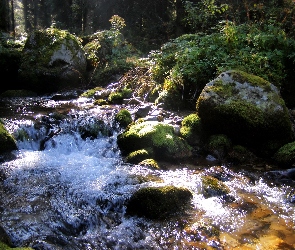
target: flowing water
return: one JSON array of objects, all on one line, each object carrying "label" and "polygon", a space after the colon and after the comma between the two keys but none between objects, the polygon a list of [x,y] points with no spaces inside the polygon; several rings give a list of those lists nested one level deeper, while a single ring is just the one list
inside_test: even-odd
[{"label": "flowing water", "polygon": [[[106,107],[93,106],[88,99],[77,99],[65,101],[54,101],[48,97],[3,100],[0,104],[0,115],[5,123],[6,128],[17,138],[18,149],[10,154],[2,156],[0,168],[0,232],[7,234],[14,246],[30,246],[35,249],[259,249],[295,249],[295,204],[294,179],[288,175],[293,170],[276,171],[265,166],[254,171],[228,166],[215,166],[203,164],[189,165],[183,164],[175,165],[169,170],[154,170],[140,166],[124,163],[116,142],[116,137],[120,132],[113,120],[114,114],[119,110],[120,106]],[[126,216],[126,202],[135,191],[144,186],[169,185],[187,187],[193,194],[190,207],[185,213],[164,221],[153,221],[143,218]],[[205,197],[201,177],[206,174],[218,177],[231,190],[227,198],[217,196]],[[255,166],[248,166],[249,170]]]}]

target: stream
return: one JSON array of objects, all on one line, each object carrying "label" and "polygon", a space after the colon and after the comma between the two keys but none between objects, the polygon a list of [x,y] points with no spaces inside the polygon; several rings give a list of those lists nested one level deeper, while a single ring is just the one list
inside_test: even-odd
[{"label": "stream", "polygon": [[[295,249],[295,179],[293,170],[277,170],[269,165],[240,167],[207,164],[204,160],[196,164],[178,164],[166,170],[156,170],[141,166],[124,163],[116,139],[120,129],[114,122],[114,116],[121,106],[92,106],[92,99],[80,98],[65,100],[53,100],[52,95],[33,98],[0,99],[0,116],[9,132],[17,138],[18,150],[0,157],[0,233],[6,233],[13,246],[29,246],[35,249],[57,250],[127,249],[265,249]],[[190,208],[184,213],[163,221],[155,221],[126,215],[126,203],[133,193],[141,187],[171,185],[188,188],[193,194]],[[229,188],[230,192],[227,199],[218,196],[208,197],[204,196],[204,189],[200,178],[205,174],[216,176]]]}]

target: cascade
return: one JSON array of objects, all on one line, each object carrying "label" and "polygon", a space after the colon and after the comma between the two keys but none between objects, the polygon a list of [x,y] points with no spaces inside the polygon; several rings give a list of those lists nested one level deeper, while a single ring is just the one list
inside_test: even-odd
[{"label": "cascade", "polygon": [[[9,156],[3,156],[0,168],[0,226],[6,233],[14,246],[29,246],[35,249],[190,249],[232,249],[236,247],[247,247],[251,249],[270,249],[274,246],[283,246],[287,249],[294,249],[295,245],[294,233],[295,227],[295,204],[291,194],[294,190],[294,180],[288,180],[276,185],[274,176],[279,175],[279,171],[250,171],[246,169],[233,169],[229,166],[197,166],[183,165],[166,170],[157,170],[125,163],[117,146],[116,138],[120,130],[113,120],[115,112],[121,108],[119,106],[107,107],[92,106],[87,98],[64,101],[53,101],[48,97],[35,98],[6,100],[0,106],[0,114],[4,119],[6,128],[17,138],[18,149]],[[169,185],[188,188],[193,194],[191,206],[185,213],[164,221],[154,221],[139,217],[126,215],[126,202],[139,187]],[[206,196],[201,177],[209,173],[218,176],[229,189],[228,197]]]}]

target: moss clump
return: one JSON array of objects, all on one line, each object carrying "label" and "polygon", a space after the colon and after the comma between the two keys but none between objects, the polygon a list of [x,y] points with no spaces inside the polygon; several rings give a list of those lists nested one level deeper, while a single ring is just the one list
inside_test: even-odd
[{"label": "moss clump", "polygon": [[279,150],[275,153],[273,158],[275,159],[275,160],[280,166],[289,167],[294,163],[295,163],[295,141],[292,142],[287,144],[278,149]]},{"label": "moss clump", "polygon": [[127,109],[121,109],[115,116],[115,120],[121,127],[125,128],[130,124],[131,124],[133,120],[132,121],[132,117],[130,113]]},{"label": "moss clump", "polygon": [[187,206],[189,202],[192,197],[192,193],[188,189],[171,186],[166,186],[164,187],[150,187],[142,188],[135,192],[131,197],[127,204],[127,214],[132,215],[143,216],[152,219],[165,219],[178,212],[181,212]]},{"label": "moss clump", "polygon": [[153,169],[160,169],[160,167],[157,162],[158,161],[156,161],[153,159],[146,159],[138,163],[140,165],[152,168]]},{"label": "moss clump", "polygon": [[93,104],[96,105],[100,106],[107,105],[110,103],[106,100],[102,99],[98,99],[96,100],[95,100]]},{"label": "moss clump", "polygon": [[184,139],[179,137],[174,134],[174,130],[173,126],[166,124],[158,122],[140,122],[132,125],[123,133],[118,136],[118,147],[122,150],[123,154],[128,154],[133,151],[140,149],[142,149],[142,145],[152,148],[155,154],[155,160],[162,159],[173,159],[178,158],[187,157],[191,155],[191,148]]},{"label": "moss clump", "polygon": [[14,138],[9,133],[5,128],[3,124],[1,122],[0,124],[0,153],[3,153],[9,151],[16,150],[17,148],[16,142]]},{"label": "moss clump", "polygon": [[102,88],[100,87],[95,87],[97,88],[90,89],[81,94],[81,97],[85,97],[89,98],[94,97],[95,93],[98,91],[102,90]]},{"label": "moss clump", "polygon": [[202,129],[201,121],[200,117],[196,114],[190,114],[184,118],[181,125],[180,132],[181,136],[188,141],[188,143],[192,145],[196,143],[200,138],[201,133]]},{"label": "moss clump", "polygon": [[202,176],[201,181],[202,179],[203,190],[203,194],[205,198],[208,198],[216,196],[224,196],[228,194],[230,190],[229,189],[225,184],[216,178],[211,176],[205,175],[207,176]]},{"label": "moss clump", "polygon": [[108,98],[108,101],[114,104],[122,104],[123,100],[123,99],[128,98],[130,98],[132,93],[132,90],[127,88],[123,88],[122,90],[119,90],[110,94]]},{"label": "moss clump", "polygon": [[137,150],[132,152],[126,157],[126,161],[129,163],[137,164],[138,163],[150,157],[151,155],[151,154],[148,150],[144,149],[139,149],[141,150]]},{"label": "moss clump", "polygon": [[239,82],[243,83],[247,82],[260,87],[264,88],[266,90],[271,90],[271,86],[270,82],[256,75],[250,74],[243,71],[237,70],[232,70],[231,73],[232,79]]}]

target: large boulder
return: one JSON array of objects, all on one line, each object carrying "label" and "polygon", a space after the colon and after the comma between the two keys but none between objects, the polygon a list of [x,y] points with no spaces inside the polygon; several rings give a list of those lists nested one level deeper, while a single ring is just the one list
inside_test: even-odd
[{"label": "large boulder", "polygon": [[233,143],[245,146],[252,150],[256,153],[261,155],[268,156],[272,155],[275,151],[283,145],[293,140],[294,134],[289,114],[283,99],[281,97],[279,91],[274,85],[259,77],[240,71],[231,70],[221,74],[215,79],[207,84],[202,91],[197,101],[197,113],[201,119],[203,127],[209,134],[224,134],[230,137],[233,141]]},{"label": "large boulder", "polygon": [[153,157],[157,160],[173,160],[177,159],[184,158],[191,156],[191,148],[185,140],[175,134],[173,126],[162,122],[139,121],[139,122],[129,126],[124,132],[118,135],[118,145],[123,154],[126,155],[138,150],[145,149],[151,154],[146,157],[149,158],[153,158]]},{"label": "large boulder", "polygon": [[47,29],[34,31],[28,38],[24,48],[22,61],[19,72],[21,78],[24,84],[24,88],[30,89],[41,93],[57,91],[68,88],[79,87],[81,84],[86,71],[86,58],[82,46],[79,41],[75,36],[64,30],[60,30],[55,28],[49,28]]}]

